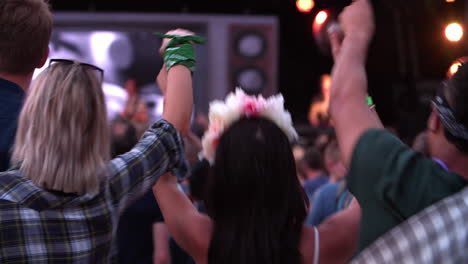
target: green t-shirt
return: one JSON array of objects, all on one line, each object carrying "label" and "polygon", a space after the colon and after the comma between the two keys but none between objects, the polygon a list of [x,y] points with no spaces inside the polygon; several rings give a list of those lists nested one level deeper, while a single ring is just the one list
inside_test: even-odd
[{"label": "green t-shirt", "polygon": [[362,209],[362,215],[358,251],[361,251],[382,235],[415,214],[432,204],[463,189],[468,182],[458,175],[447,171],[434,161],[426,158],[411,149],[390,133],[384,130],[371,129],[362,135],[354,149],[352,160],[347,178],[350,191],[358,200]]}]

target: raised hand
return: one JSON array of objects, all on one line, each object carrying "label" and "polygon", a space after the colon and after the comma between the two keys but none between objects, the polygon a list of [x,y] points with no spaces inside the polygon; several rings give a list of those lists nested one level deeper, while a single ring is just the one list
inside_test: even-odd
[{"label": "raised hand", "polygon": [[[178,28],[180,29],[171,30],[165,33],[165,35],[172,35],[185,36],[194,35],[194,32],[184,29],[182,29]],[[160,55],[163,56],[165,50],[167,46],[171,39],[169,38],[163,38],[162,44],[159,50]]]},{"label": "raised hand", "polygon": [[341,14],[339,19],[341,27],[344,33],[345,38],[351,36],[358,36],[363,38],[369,42],[374,34],[375,28],[373,11],[371,3],[367,0],[355,0],[351,5],[345,8]]}]

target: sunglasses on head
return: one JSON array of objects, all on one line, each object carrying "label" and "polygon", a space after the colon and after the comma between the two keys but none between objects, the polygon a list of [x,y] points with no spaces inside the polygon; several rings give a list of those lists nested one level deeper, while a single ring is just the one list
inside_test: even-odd
[{"label": "sunglasses on head", "polygon": [[94,65],[86,63],[83,63],[75,60],[63,59],[51,59],[49,63],[49,66],[59,63],[70,64],[74,64],[80,66],[87,67],[97,72],[97,76],[98,80],[102,82],[103,80],[104,74],[104,70]]}]

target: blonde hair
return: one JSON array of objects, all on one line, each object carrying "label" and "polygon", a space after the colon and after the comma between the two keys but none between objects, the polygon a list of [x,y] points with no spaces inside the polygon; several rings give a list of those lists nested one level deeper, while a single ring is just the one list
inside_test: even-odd
[{"label": "blonde hair", "polygon": [[46,189],[78,194],[95,193],[99,191],[100,175],[104,174],[105,164],[109,159],[110,154],[108,126],[104,96],[102,91],[100,82],[96,76],[95,71],[92,67],[77,64],[55,63],[40,74],[32,86],[20,115],[14,150],[12,158],[13,162],[19,164],[23,175],[37,185]]},{"label": "blonde hair", "polygon": [[4,72],[14,74],[30,73],[41,64],[47,53],[52,30],[53,21],[51,12],[46,1],[42,0],[0,0],[0,60],[0,72]]}]

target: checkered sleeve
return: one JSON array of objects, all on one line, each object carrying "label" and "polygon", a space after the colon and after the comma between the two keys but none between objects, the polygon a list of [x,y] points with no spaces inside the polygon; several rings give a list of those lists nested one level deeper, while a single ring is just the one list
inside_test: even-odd
[{"label": "checkered sleeve", "polygon": [[373,264],[396,263],[408,264],[421,263],[468,263],[468,252],[466,249],[468,238],[468,229],[466,226],[466,220],[468,216],[468,186],[464,190],[437,203],[431,206],[390,231],[381,237],[359,255],[352,260],[351,264]]},{"label": "checkered sleeve", "polygon": [[109,193],[114,204],[121,211],[132,203],[131,202],[140,197],[152,187],[160,176],[167,172],[172,172],[180,180],[184,179],[188,171],[187,163],[184,157],[184,151],[183,140],[177,130],[168,122],[164,120],[160,120],[152,125],[144,134],[137,145],[129,152],[119,156],[110,162],[108,168],[108,181]]}]

